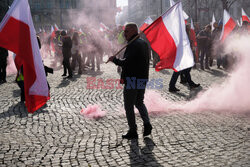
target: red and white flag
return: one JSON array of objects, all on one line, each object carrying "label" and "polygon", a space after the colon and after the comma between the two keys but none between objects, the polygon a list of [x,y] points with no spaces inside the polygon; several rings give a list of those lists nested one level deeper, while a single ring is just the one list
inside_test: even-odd
[{"label": "red and white flag", "polygon": [[242,7],[242,21],[246,21],[250,23],[250,20],[247,14],[246,13]]},{"label": "red and white flag", "polygon": [[58,27],[55,23],[54,28],[55,26],[54,30],[57,31],[60,29]]},{"label": "red and white flag", "polygon": [[100,25],[100,29],[98,29],[102,32],[105,31],[109,31],[110,30],[109,27],[108,27],[103,23],[101,21]]},{"label": "red and white flag", "polygon": [[183,19],[182,5],[180,1],[173,6],[165,13],[151,24],[149,28],[144,31],[144,33],[149,41],[153,50],[157,52],[160,57],[160,62],[156,66],[156,71],[159,71],[163,69],[167,69],[171,68],[176,71],[180,71],[187,68],[192,67],[194,64],[193,54],[191,49],[189,40],[186,32],[184,18]]},{"label": "red and white flag", "polygon": [[149,15],[144,21],[144,22],[140,28],[140,31],[144,31],[149,25],[153,23],[153,21]]},{"label": "red and white flag", "polygon": [[221,41],[223,42],[230,33],[232,32],[236,25],[236,23],[230,15],[226,10],[224,10],[223,23],[223,27],[222,32],[220,38]]},{"label": "red and white flag", "polygon": [[[187,21],[189,17],[185,11],[183,11],[183,15],[185,22],[186,25],[187,23]],[[176,3],[172,0],[170,0],[170,7],[174,6],[175,4]]]},{"label": "red and white flag", "polygon": [[23,66],[24,78],[25,97],[26,105],[28,112],[32,113],[34,112],[45,104],[49,98],[49,92],[46,78],[44,68],[41,57],[40,53],[37,39],[28,2],[28,0],[15,0],[5,16],[3,20],[0,25],[0,46],[5,48],[15,53],[16,54],[15,61],[18,67]]}]

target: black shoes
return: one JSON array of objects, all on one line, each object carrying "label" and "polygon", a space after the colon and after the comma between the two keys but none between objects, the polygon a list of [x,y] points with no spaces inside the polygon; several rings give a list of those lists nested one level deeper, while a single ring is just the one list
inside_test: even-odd
[{"label": "black shoes", "polygon": [[64,76],[66,76],[66,74],[61,75]]},{"label": "black shoes", "polygon": [[144,130],[143,135],[144,137],[150,135],[152,131],[152,127],[150,123],[144,125]]},{"label": "black shoes", "polygon": [[136,131],[133,131],[129,130],[127,134],[123,135],[122,136],[123,139],[128,139],[129,140],[134,139],[138,139],[138,135]]},{"label": "black shoes", "polygon": [[200,86],[200,84],[196,84],[194,83],[190,85],[190,89],[192,89],[196,88]]},{"label": "black shoes", "polygon": [[74,77],[71,75],[67,76],[69,77],[65,77],[70,79]]},{"label": "black shoes", "polygon": [[[137,131],[130,130],[126,133],[128,134],[122,135],[123,140],[124,139],[128,139],[129,140],[134,139],[138,139],[138,136]],[[144,124],[144,130],[143,135],[144,137],[150,135],[152,131],[152,127],[150,123],[146,123],[148,124]]]},{"label": "black shoes", "polygon": [[169,92],[176,92],[181,90],[175,87],[170,87],[169,90]]}]

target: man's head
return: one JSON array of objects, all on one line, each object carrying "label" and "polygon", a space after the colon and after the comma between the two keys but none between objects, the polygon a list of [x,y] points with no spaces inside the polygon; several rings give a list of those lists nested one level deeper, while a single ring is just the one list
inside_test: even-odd
[{"label": "man's head", "polygon": [[127,41],[128,41],[132,38],[131,37],[138,34],[138,28],[136,24],[134,23],[130,23],[126,24],[124,32],[124,35]]},{"label": "man's head", "polygon": [[66,34],[66,31],[63,30],[61,33],[61,36],[66,36],[67,32]]}]

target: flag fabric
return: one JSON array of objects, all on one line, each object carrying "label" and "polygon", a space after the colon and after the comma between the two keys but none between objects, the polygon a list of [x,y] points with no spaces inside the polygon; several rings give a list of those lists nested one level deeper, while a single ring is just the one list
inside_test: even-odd
[{"label": "flag fabric", "polygon": [[214,14],[213,13],[211,25],[212,29],[212,32],[214,30],[214,26],[213,25],[216,21]]},{"label": "flag fabric", "polygon": [[250,20],[247,14],[246,13],[242,7],[242,21],[246,21],[250,23]]},{"label": "flag fabric", "polygon": [[[185,22],[186,25],[187,23],[187,21],[189,17],[185,11],[183,11],[183,15]],[[176,3],[172,0],[170,0],[170,7],[174,6],[175,4]]]},{"label": "flag fabric", "polygon": [[176,71],[180,71],[193,66],[194,64],[193,54],[191,49],[189,40],[186,32],[184,18],[183,19],[182,5],[180,1],[173,6],[165,13],[151,24],[148,29],[145,30],[144,33],[149,41],[153,50],[158,54],[160,58],[160,62],[156,66],[156,71],[159,71],[163,69],[167,69],[171,68]]},{"label": "flag fabric", "polygon": [[230,33],[232,32],[236,25],[236,23],[230,15],[226,10],[224,10],[223,23],[223,27],[222,32],[220,38],[221,41],[223,42]]},{"label": "flag fabric", "polygon": [[175,4],[176,3],[172,0],[170,0],[170,7],[174,6]]},{"label": "flag fabric", "polygon": [[149,25],[153,23],[153,21],[149,15],[144,21],[144,22],[139,29],[141,30],[139,31],[144,31]]},{"label": "flag fabric", "polygon": [[109,31],[110,30],[109,27],[108,27],[103,23],[101,21],[100,25],[100,29],[98,29],[102,32],[105,31]]},{"label": "flag fabric", "polygon": [[58,27],[55,23],[54,28],[54,30],[57,31],[60,29]]},{"label": "flag fabric", "polygon": [[28,0],[15,0],[8,11],[0,25],[0,46],[5,48],[15,53],[16,53],[15,62],[19,64],[16,65],[19,67],[23,66],[24,77],[25,99],[25,104],[27,108],[28,112],[32,113],[34,112],[45,104],[49,98],[49,92],[46,78],[44,68],[41,57],[40,53],[37,39],[28,2]]}]

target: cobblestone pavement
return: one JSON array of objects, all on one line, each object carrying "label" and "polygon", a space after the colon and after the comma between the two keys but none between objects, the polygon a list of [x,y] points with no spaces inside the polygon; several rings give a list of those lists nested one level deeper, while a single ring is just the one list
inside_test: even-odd
[{"label": "cobblestone pavement", "polygon": [[[137,116],[139,139],[130,141],[126,140],[122,140],[121,135],[127,131],[127,124],[125,116],[119,111],[119,107],[123,102],[121,89],[99,90],[87,89],[86,78],[95,76],[102,79],[113,78],[119,79],[115,65],[110,63],[101,65],[101,72],[92,72],[88,71],[81,75],[76,74],[72,80],[68,80],[61,77],[62,71],[56,71],[54,74],[47,77],[51,87],[51,99],[47,105],[33,114],[28,114],[23,104],[20,104],[19,89],[14,82],[14,75],[7,78],[7,84],[0,85],[0,160],[0,166],[97,166],[215,166],[250,166],[250,114],[219,113],[206,111],[199,113],[190,113],[172,112],[159,116],[151,116],[153,131],[151,136],[143,139],[142,134],[142,122],[139,116]],[[171,70],[165,70],[162,72],[155,72],[151,67],[150,74],[150,78],[162,78],[164,81],[164,86],[161,92],[162,96],[170,100],[175,101],[186,100],[190,98],[190,92],[188,88],[178,83],[177,85],[182,91],[178,94],[173,94],[168,92],[168,85],[172,72]],[[220,83],[224,81],[226,74],[223,70],[218,70],[214,68],[209,71],[192,70],[192,76],[194,81],[201,83],[203,89],[208,89],[214,83]],[[108,111],[106,116],[98,120],[91,120],[83,117],[78,113],[89,104],[94,104],[97,103],[101,104],[104,110]]]}]

